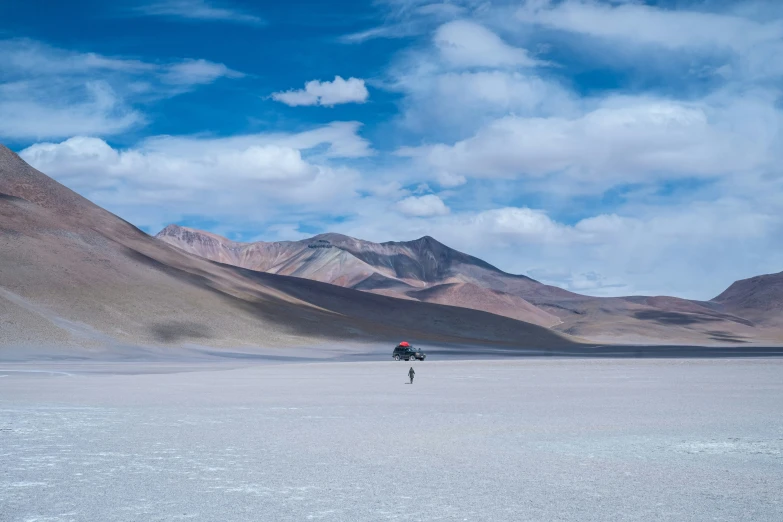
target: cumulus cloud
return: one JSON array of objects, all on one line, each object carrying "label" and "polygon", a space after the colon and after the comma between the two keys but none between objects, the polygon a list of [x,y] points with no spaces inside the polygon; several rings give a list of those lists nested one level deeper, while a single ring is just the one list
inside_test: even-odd
[{"label": "cumulus cloud", "polygon": [[443,58],[450,64],[461,67],[485,66],[490,67],[515,66],[531,67],[540,63],[531,57],[525,49],[516,48],[505,43],[498,35],[479,24],[465,20],[459,20],[444,24],[437,29],[434,36],[434,43]]},{"label": "cumulus cloud", "polygon": [[399,120],[406,129],[429,137],[428,143],[438,136],[447,139],[462,139],[472,136],[480,126],[509,115],[517,117],[532,116],[538,117],[545,116],[574,117],[582,113],[579,100],[574,95],[557,83],[532,74],[515,71],[496,70],[476,71],[443,71],[436,69],[417,69],[404,70],[397,79],[396,87],[405,93],[404,112]]},{"label": "cumulus cloud", "polygon": [[[709,300],[737,278],[780,271],[783,254],[783,177],[779,168],[781,130],[779,36],[780,16],[740,16],[739,8],[717,13],[663,9],[638,2],[532,1],[514,5],[511,17],[505,2],[388,0],[388,23],[355,36],[354,42],[380,37],[424,35],[390,63],[385,84],[399,95],[402,114],[388,128],[408,143],[391,159],[358,135],[357,122],[340,122],[297,133],[266,133],[219,138],[159,136],[122,150],[96,138],[77,138],[31,147],[22,153],[29,161],[113,211],[151,231],[191,214],[221,223],[221,230],[241,230],[259,239],[302,237],[300,224],[377,241],[413,239],[426,234],[514,273],[525,273],[546,282],[593,295],[670,294]],[[33,79],[28,72],[46,66],[67,78],[99,73],[106,79],[95,95],[81,87],[51,92],[39,89],[31,99],[40,105],[66,99],[65,108],[92,103],[80,113],[63,113],[59,133],[67,132],[67,120],[91,121],[89,115],[108,114],[81,133],[99,135],[114,122],[120,129],[139,124],[128,88],[115,79],[153,79],[154,87],[177,91],[232,74],[218,66],[185,62],[179,67],[95,55],[36,53],[0,55],[13,77],[3,77],[5,93],[24,91]],[[309,82],[304,89],[274,94],[273,98],[290,105],[331,105],[368,99],[363,80],[338,78],[331,82]],[[617,74],[621,89],[576,90],[571,74],[608,67]],[[666,87],[635,80],[653,62]],[[669,64],[676,54],[687,64],[675,77]],[[538,58],[565,62],[539,68]],[[360,82],[363,90],[344,89],[350,81]],[[24,129],[20,116],[11,128]],[[430,195],[423,184],[441,191]]]},{"label": "cumulus cloud", "polygon": [[273,93],[271,98],[290,106],[310,106],[314,105],[331,106],[348,103],[365,103],[369,96],[364,80],[351,77],[346,80],[337,75],[333,81],[323,81],[313,80],[306,83],[304,89]]},{"label": "cumulus cloud", "polygon": [[[340,223],[340,232],[376,240],[410,239],[428,234],[512,272],[529,274],[570,289],[596,295],[671,294],[708,300],[736,279],[781,270],[783,209],[779,146],[783,121],[779,107],[783,22],[766,4],[721,3],[674,10],[641,2],[531,0],[515,3],[457,2],[459,11],[439,20],[417,11],[436,2],[397,0],[388,2],[387,24],[355,36],[354,43],[371,38],[431,34],[428,44],[412,46],[395,59],[388,71],[388,85],[402,95],[402,113],[396,123],[419,140],[397,153],[412,160],[405,173],[419,173],[407,186],[426,180],[449,188],[450,213],[423,217],[377,214],[372,201],[356,205],[357,217]],[[600,69],[621,82],[620,89],[578,91],[568,76],[573,71]],[[547,46],[566,62],[547,67],[530,67],[539,54],[550,61]],[[526,200],[540,200],[549,211],[524,206]],[[650,73],[662,78],[651,86]],[[497,53],[474,52],[493,47]],[[397,193],[401,200],[415,196]]]},{"label": "cumulus cloud", "polygon": [[[201,154],[204,150],[219,151],[244,149],[262,142],[308,152],[309,156],[325,160],[337,158],[360,158],[370,156],[374,153],[369,142],[358,134],[362,124],[355,122],[332,122],[332,123],[297,133],[269,133],[237,135],[221,138],[208,137],[204,138],[185,136],[154,136],[144,140],[143,147],[150,151],[187,156]],[[309,151],[318,148],[317,152]]]},{"label": "cumulus cloud", "polygon": [[230,22],[253,25],[264,25],[265,21],[260,17],[246,13],[237,9],[233,9],[208,2],[204,0],[165,0],[143,5],[137,8],[135,12],[146,15],[194,20]]},{"label": "cumulus cloud", "polygon": [[[614,61],[621,54],[630,55],[642,68],[651,66],[651,60],[640,60],[640,53],[651,56],[650,48],[690,53],[687,60],[693,63],[693,53],[700,53],[712,60],[722,56],[725,63],[706,67],[716,73],[733,76],[736,80],[768,78],[783,76],[783,64],[776,58],[783,53],[783,23],[778,16],[774,16],[774,8],[768,6],[770,17],[760,16],[755,19],[740,15],[744,7],[752,6],[752,2],[736,2],[734,12],[709,12],[705,10],[670,9],[633,2],[609,3],[590,0],[568,0],[561,2],[544,0],[527,2],[515,13],[518,21],[586,37],[585,43],[590,46],[595,40],[611,43],[607,58]],[[764,4],[759,2],[756,7],[760,9]]]},{"label": "cumulus cloud", "polygon": [[449,209],[441,199],[441,198],[433,194],[429,194],[422,196],[411,196],[399,201],[396,205],[396,209],[403,214],[409,216],[425,217],[434,216],[449,214]]},{"label": "cumulus cloud", "polygon": [[741,100],[721,109],[704,104],[633,97],[603,100],[598,107],[577,118],[529,118],[510,116],[497,119],[477,130],[474,136],[451,145],[439,145],[402,149],[400,154],[418,158],[440,175],[444,172],[457,176],[489,178],[539,177],[556,174],[593,185],[599,191],[618,183],[645,182],[682,177],[713,177],[737,175],[765,166],[772,159],[780,125],[783,121],[773,110],[767,119],[751,119],[754,114],[769,108],[767,100]]},{"label": "cumulus cloud", "polygon": [[696,299],[711,299],[738,278],[780,271],[779,259],[783,252],[783,240],[774,235],[783,230],[783,202],[768,201],[764,204],[742,198],[723,198],[719,200],[651,208],[642,211],[628,207],[619,213],[597,214],[570,224],[554,219],[545,210],[522,207],[506,207],[477,211],[463,211],[423,218],[413,217],[403,220],[359,206],[363,216],[340,224],[335,228],[344,234],[380,241],[410,239],[430,235],[450,246],[479,257],[510,273],[525,274],[547,283],[590,295],[674,295]]},{"label": "cumulus cloud", "polygon": [[439,171],[435,177],[435,179],[442,187],[447,188],[453,188],[458,187],[465,184],[467,180],[465,176],[446,171]]},{"label": "cumulus cloud", "polygon": [[677,48],[699,47],[712,49],[716,48],[730,48],[737,51],[745,51],[761,43],[780,40],[783,36],[783,24],[778,20],[761,22],[735,15],[683,9],[667,9],[633,2],[615,4],[598,2],[591,0],[567,0],[562,2],[545,1],[527,1],[516,13],[519,20],[566,31],[585,34],[596,37],[609,38],[630,42]]},{"label": "cumulus cloud", "polygon": [[522,115],[572,115],[579,98],[554,80],[542,75],[541,69],[532,66],[545,64],[532,58],[526,49],[508,44],[489,28],[474,22],[459,20],[441,25],[436,29],[430,46],[402,53],[389,69],[389,87],[403,94],[401,122],[407,129],[427,137],[427,142],[439,136],[449,139],[467,137],[481,124],[509,114]]},{"label": "cumulus cloud", "polygon": [[[336,125],[300,134],[259,134],[220,138],[186,137],[152,137],[129,149],[117,149],[98,137],[76,137],[60,142],[39,143],[22,150],[20,155],[35,167],[108,209],[150,231],[188,215],[199,215],[229,223],[244,223],[241,227],[276,219],[308,218],[331,209],[354,199],[361,180],[358,172],[344,165],[331,163],[331,158],[355,155],[357,137],[350,135],[357,127]],[[313,154],[312,148],[334,147],[334,152]]]},{"label": "cumulus cloud", "polygon": [[137,105],[140,101],[178,95],[200,85],[211,83],[220,78],[237,78],[243,75],[223,65],[203,60],[189,60],[160,64],[72,51],[49,46],[29,39],[0,40],[0,137],[18,139],[47,139],[67,137],[79,134],[100,135],[111,135],[123,132],[147,122]]},{"label": "cumulus cloud", "polygon": [[182,155],[159,146],[150,150],[144,147],[127,150],[116,150],[99,138],[75,137],[60,143],[38,143],[22,151],[21,156],[40,169],[61,177],[78,188],[84,188],[85,181],[88,185],[93,174],[101,172],[121,184],[135,172],[136,182],[143,181],[147,189],[173,187],[189,188],[202,187],[215,182],[228,184],[245,181],[301,183],[311,181],[318,173],[318,168],[304,160],[301,151],[271,143],[262,143],[236,149],[227,147],[210,150],[209,143],[202,140],[202,146],[207,145],[200,154]]}]

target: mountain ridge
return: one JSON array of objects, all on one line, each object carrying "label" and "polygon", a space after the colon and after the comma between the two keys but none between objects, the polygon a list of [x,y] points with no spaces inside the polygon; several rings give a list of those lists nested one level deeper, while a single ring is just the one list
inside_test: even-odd
[{"label": "mountain ridge", "polygon": [[[226,240],[221,244],[221,237],[210,233],[207,237],[218,247],[244,253],[243,262],[247,268],[302,277],[378,294],[480,310],[536,324],[569,334],[606,342],[619,338],[629,342],[652,336],[691,339],[702,337],[718,342],[728,339],[747,343],[756,336],[769,334],[756,328],[756,323],[767,324],[752,313],[753,320],[737,314],[738,307],[715,301],[696,301],[666,296],[634,296],[605,298],[580,295],[554,286],[546,285],[526,276],[509,274],[477,258],[452,249],[429,236],[410,241],[370,242],[335,233],[325,233],[297,241],[243,243]],[[215,255],[200,249],[198,243],[183,241],[184,236],[198,238],[198,230],[179,226],[157,234],[159,239],[198,255]],[[269,250],[281,254],[273,263],[263,258]],[[329,243],[328,248],[316,248],[319,242]],[[775,338],[781,334],[777,331],[770,334]]]},{"label": "mountain ridge", "polygon": [[8,148],[0,145],[0,359],[41,352],[43,346],[53,349],[45,357],[70,358],[93,358],[110,352],[134,359],[151,347],[196,345],[225,349],[298,346],[316,346],[337,341],[393,343],[403,338],[414,341],[470,345],[516,347],[530,343],[541,348],[576,345],[573,339],[538,326],[487,313],[434,304],[405,301],[298,278],[258,272],[194,256],[150,236],[28,165]]},{"label": "mountain ridge", "polygon": [[299,346],[336,340],[395,342],[402,337],[413,341],[551,349],[586,342],[606,344],[750,344],[783,342],[783,325],[779,325],[777,276],[737,288],[713,302],[698,302],[666,297],[593,298],[505,273],[483,261],[450,249],[427,235],[412,242],[372,243],[335,234],[321,235],[302,241],[244,245],[213,234],[168,227],[167,240],[154,238],[31,167],[11,150],[0,146],[0,346],[19,344],[69,346],[87,356],[116,342],[125,343],[133,355],[138,346],[196,344],[220,347]]},{"label": "mountain ridge", "polygon": [[[497,288],[487,288],[468,274],[477,271],[484,277],[505,277],[532,285],[545,286],[529,277],[508,274],[480,259],[452,249],[428,235],[412,241],[374,243],[335,233],[326,233],[296,241],[242,243],[225,239],[210,233],[200,236],[198,230],[170,224],[155,236],[159,239],[191,253],[214,260],[265,272],[296,276],[369,292],[401,298],[448,304],[444,294],[461,295],[459,306],[493,313],[548,327],[561,322],[556,316],[535,306],[519,296],[513,296]],[[462,285],[456,288],[422,294],[410,294],[415,290],[430,289],[438,285]],[[511,302],[516,302],[519,307],[512,307]]]}]

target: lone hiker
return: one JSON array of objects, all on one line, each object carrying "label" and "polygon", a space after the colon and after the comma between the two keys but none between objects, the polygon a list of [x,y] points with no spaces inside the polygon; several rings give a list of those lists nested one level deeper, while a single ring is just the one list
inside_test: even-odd
[{"label": "lone hiker", "polygon": [[415,372],[413,368],[414,367],[411,367],[408,373],[408,375],[410,379],[410,384],[412,384],[414,378]]}]

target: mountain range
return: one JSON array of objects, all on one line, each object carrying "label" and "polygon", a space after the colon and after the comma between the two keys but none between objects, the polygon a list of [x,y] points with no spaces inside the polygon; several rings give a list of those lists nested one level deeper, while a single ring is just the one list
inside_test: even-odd
[{"label": "mountain range", "polygon": [[211,234],[173,225],[153,237],[79,195],[27,164],[10,150],[0,144],[0,357],[46,349],[47,357],[90,357],[120,348],[132,356],[140,347],[196,345],[225,350],[236,348],[339,345],[343,343],[393,343],[402,339],[425,343],[509,348],[570,349],[597,343],[698,344],[776,343],[783,341],[781,318],[782,273],[737,282],[715,299],[706,303],[666,297],[597,298],[575,294],[520,275],[508,274],[475,257],[458,252],[427,236],[415,241],[377,244],[328,233],[301,241],[241,244]]},{"label": "mountain range", "polygon": [[739,282],[711,301],[696,301],[664,296],[600,298],[576,294],[554,286],[543,284],[526,276],[506,273],[482,260],[455,250],[428,236],[413,241],[374,243],[331,233],[297,241],[238,243],[211,233],[169,224],[156,237],[186,252],[222,263],[268,273],[292,276],[401,299],[440,304],[484,311],[549,328],[555,331],[597,342],[618,343],[652,342],[679,343],[774,341],[780,338],[783,273],[770,275]]},{"label": "mountain range", "polygon": [[124,347],[131,357],[137,348],[188,344],[222,348],[339,345],[343,341],[392,343],[404,339],[417,342],[513,347],[522,344],[544,348],[575,345],[573,339],[543,327],[494,314],[367,293],[317,281],[262,272],[219,263],[185,252],[149,235],[36,170],[10,150],[0,144],[0,348],[0,359],[41,350],[48,356],[91,357]]}]

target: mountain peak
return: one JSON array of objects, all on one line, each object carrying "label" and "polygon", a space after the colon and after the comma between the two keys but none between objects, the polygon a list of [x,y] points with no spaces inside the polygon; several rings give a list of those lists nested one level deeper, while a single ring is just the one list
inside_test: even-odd
[{"label": "mountain peak", "polygon": [[14,157],[19,158],[19,156],[6,146],[0,143],[0,159],[8,157]]},{"label": "mountain peak", "polygon": [[[343,261],[332,260],[336,264],[327,269],[319,264],[324,260],[301,256],[305,252],[312,253],[312,249],[329,246],[342,250],[360,262],[363,270],[368,271],[364,277],[375,271],[384,278],[392,278],[402,284],[440,284],[452,278],[474,278],[480,272],[490,272],[535,284],[539,283],[526,276],[509,274],[480,259],[453,249],[428,234],[411,241],[375,243],[332,232],[324,233],[299,241],[240,243],[229,240],[218,235],[172,224],[160,231],[156,237],[194,253],[211,259],[238,264],[246,268],[266,270],[286,270],[293,274],[307,272],[306,265],[311,264],[324,272],[311,276],[330,283],[334,274],[342,274],[346,269],[340,265]],[[355,274],[345,280],[352,280],[360,275]]]},{"label": "mountain peak", "polygon": [[323,240],[335,243],[350,242],[356,242],[361,240],[352,237],[337,233],[329,232],[319,234],[308,239],[305,241],[312,241]]},{"label": "mountain peak", "polygon": [[237,243],[228,239],[213,233],[182,226],[177,224],[170,224],[156,234],[155,237],[161,239],[174,239],[190,243],[211,243],[216,244],[236,245]]},{"label": "mountain peak", "polygon": [[68,188],[29,165],[24,159],[7,147],[0,143],[0,193],[20,198],[45,208],[61,213],[72,214],[85,211],[93,212],[98,211],[107,212]]},{"label": "mountain peak", "polygon": [[156,237],[170,235],[175,236],[186,228],[176,224],[169,224],[156,234]]},{"label": "mountain peak", "polygon": [[430,247],[441,247],[450,248],[448,247],[431,236],[426,235],[416,240],[411,241],[411,243],[417,243],[429,246]]}]

